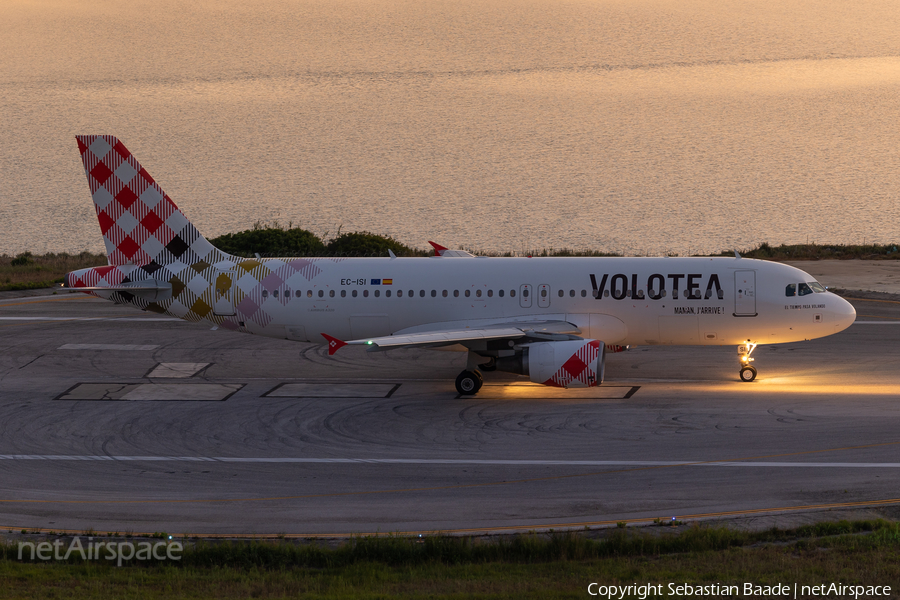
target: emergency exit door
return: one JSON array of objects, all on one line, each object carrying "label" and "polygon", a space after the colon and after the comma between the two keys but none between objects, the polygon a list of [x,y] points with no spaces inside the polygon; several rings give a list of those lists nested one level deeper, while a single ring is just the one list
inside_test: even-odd
[{"label": "emergency exit door", "polygon": [[215,280],[214,293],[215,300],[214,307],[214,314],[220,316],[233,316],[236,314],[234,304],[234,271],[227,272],[219,272]]}]

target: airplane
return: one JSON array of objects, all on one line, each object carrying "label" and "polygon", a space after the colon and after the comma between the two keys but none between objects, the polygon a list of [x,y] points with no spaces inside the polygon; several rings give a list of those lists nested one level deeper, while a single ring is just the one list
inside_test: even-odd
[{"label": "airplane", "polygon": [[821,338],[842,331],[856,320],[853,305],[827,290],[810,275],[789,265],[739,257],[611,257],[507,258],[477,256],[433,243],[433,257],[335,258],[240,258],[213,247],[118,139],[107,135],[78,135],[77,140],[110,264],[67,273],[64,287],[142,309],[224,329],[282,339],[327,344],[329,356],[348,345],[361,345],[371,352],[413,347],[467,352],[467,366],[455,381],[459,395],[477,394],[487,372],[496,370],[524,375],[535,383],[566,388],[598,386],[604,381],[606,354],[638,345],[738,346],[740,380],[750,382],[758,376],[751,355],[758,344],[776,344]]}]

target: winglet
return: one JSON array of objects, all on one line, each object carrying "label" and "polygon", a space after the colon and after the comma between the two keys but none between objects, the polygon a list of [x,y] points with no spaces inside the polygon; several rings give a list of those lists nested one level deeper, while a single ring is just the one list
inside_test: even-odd
[{"label": "winglet", "polygon": [[347,343],[341,340],[323,333],[320,334],[328,341],[328,352],[329,356],[333,355],[342,347],[347,345]]},{"label": "winglet", "polygon": [[441,256],[449,249],[445,247],[432,241],[427,242],[434,248],[435,254],[437,256]]}]

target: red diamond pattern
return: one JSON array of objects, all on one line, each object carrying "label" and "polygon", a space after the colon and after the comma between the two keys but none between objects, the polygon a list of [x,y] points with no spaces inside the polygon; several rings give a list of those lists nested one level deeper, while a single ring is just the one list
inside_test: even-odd
[{"label": "red diamond pattern", "polygon": [[147,231],[152,234],[163,224],[163,220],[154,212],[150,211],[140,222]]},{"label": "red diamond pattern", "polygon": [[103,162],[101,160],[90,172],[91,176],[101,185],[105,183],[113,173],[111,169]]},{"label": "red diamond pattern", "polygon": [[118,248],[127,259],[131,260],[134,255],[140,250],[140,246],[129,236],[125,236],[124,240],[118,245]]},{"label": "red diamond pattern", "polygon": [[[113,136],[77,136],[78,145],[92,194],[95,195],[95,205],[109,260],[112,265],[157,263],[172,262],[177,259],[164,249],[176,235],[166,223],[179,209],[120,141]],[[187,237],[185,242],[191,252],[177,254],[184,260],[202,260],[213,263],[229,257],[216,249],[192,228],[194,234]],[[112,175],[131,169],[118,169],[125,163],[139,175],[124,183]],[[152,209],[141,196],[151,187],[155,188],[149,197],[161,198]],[[102,156],[95,156],[96,148],[113,148]],[[131,232],[127,237],[123,227]],[[105,143],[96,143],[100,137]],[[134,218],[140,223],[134,227]],[[185,218],[180,222],[190,222]]]},{"label": "red diamond pattern", "polygon": [[115,221],[104,211],[99,211],[98,218],[101,230],[104,236],[106,236],[109,229],[115,225]]},{"label": "red diamond pattern", "polygon": [[133,203],[138,200],[138,196],[127,186],[124,186],[122,190],[115,196],[116,201],[118,202],[126,209],[130,208]]},{"label": "red diamond pattern", "polygon": [[600,351],[600,342],[596,340],[586,340],[563,364],[552,377],[542,383],[545,385],[557,387],[582,386],[593,386],[598,384],[598,374],[593,367]]}]

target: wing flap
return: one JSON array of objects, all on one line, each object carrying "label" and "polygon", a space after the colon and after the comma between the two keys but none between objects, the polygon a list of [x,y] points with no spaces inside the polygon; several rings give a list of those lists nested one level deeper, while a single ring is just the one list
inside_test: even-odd
[{"label": "wing flap", "polygon": [[568,336],[581,334],[580,329],[567,321],[524,321],[495,324],[478,328],[452,329],[436,330],[427,332],[400,334],[347,341],[346,345],[364,345],[373,350],[384,350],[401,347],[443,346],[470,342],[507,339],[511,340],[534,336],[538,337],[559,335]]},{"label": "wing flap", "polygon": [[526,334],[519,328],[495,328],[493,329],[479,329],[449,330],[421,333],[378,337],[367,339],[347,341],[347,345],[362,345],[373,346],[379,349],[433,345],[438,346],[480,340],[505,339],[513,339],[522,337]]}]

